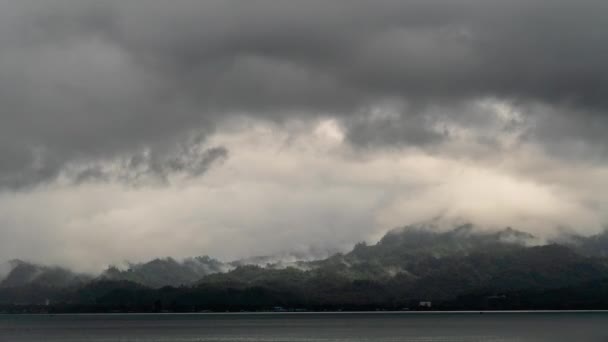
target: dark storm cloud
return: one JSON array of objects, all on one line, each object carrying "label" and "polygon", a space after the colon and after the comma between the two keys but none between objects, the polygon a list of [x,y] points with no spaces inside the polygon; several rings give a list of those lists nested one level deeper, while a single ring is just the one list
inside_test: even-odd
[{"label": "dark storm cloud", "polygon": [[[171,160],[169,147],[182,143],[188,134],[209,134],[224,117],[237,113],[278,121],[332,114],[345,121],[350,140],[359,144],[431,144],[451,138],[438,128],[441,118],[428,113],[428,105],[461,108],[464,103],[487,97],[510,101],[535,122],[529,137],[545,145],[565,135],[585,145],[605,144],[608,74],[608,30],[604,22],[608,14],[608,3],[600,1],[526,0],[398,1],[394,0],[294,1],[251,0],[193,1],[78,0],[16,1],[0,1],[0,145],[0,187],[17,188],[56,178],[68,164],[125,157],[147,149],[169,163],[160,168],[188,169],[189,162]],[[408,104],[394,117],[377,119],[361,118],[362,111],[388,99]],[[475,126],[478,116],[454,110],[457,121]],[[81,179],[103,175],[93,169]]]}]

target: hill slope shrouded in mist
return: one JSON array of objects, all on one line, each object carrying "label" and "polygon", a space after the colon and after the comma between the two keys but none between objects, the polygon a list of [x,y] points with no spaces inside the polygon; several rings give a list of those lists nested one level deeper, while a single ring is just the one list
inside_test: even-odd
[{"label": "hill slope shrouded in mist", "polygon": [[445,232],[413,226],[388,232],[376,245],[357,244],[349,253],[338,253],[321,260],[270,263],[262,266],[238,262],[225,263],[209,257],[199,257],[177,261],[171,258],[153,260],[147,263],[131,264],[127,269],[109,268],[97,276],[80,275],[60,267],[39,266],[21,261],[11,261],[11,269],[0,283],[0,305],[10,312],[22,310],[42,310],[58,312],[77,312],[134,311],[269,310],[277,307],[306,310],[324,310],[417,309],[421,301],[430,301],[437,309],[585,309],[608,308],[608,240],[605,234],[590,237],[570,236],[542,245],[532,235],[509,228],[495,232],[481,232],[468,224]]},{"label": "hill slope shrouded in mist", "polygon": [[101,278],[108,280],[124,280],[152,287],[175,286],[191,284],[206,275],[220,272],[228,270],[229,266],[217,260],[206,256],[192,258],[186,259],[180,262],[172,258],[156,259],[146,263],[132,264],[125,270],[121,270],[115,267],[111,267],[102,273]]}]

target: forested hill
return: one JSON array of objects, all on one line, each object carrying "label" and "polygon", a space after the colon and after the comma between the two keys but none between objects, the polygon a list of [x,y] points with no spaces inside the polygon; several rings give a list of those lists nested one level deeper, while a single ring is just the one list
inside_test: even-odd
[{"label": "forested hill", "polygon": [[419,227],[407,227],[389,232],[375,245],[358,244],[350,252],[315,261],[290,262],[288,268],[283,264],[269,264],[265,266],[224,263],[206,256],[177,262],[172,259],[159,259],[143,264],[135,264],[124,270],[110,268],[98,276],[86,276],[73,273],[65,269],[40,266],[18,262],[0,283],[0,304],[5,311],[16,312],[32,310],[63,312],[133,311],[270,310],[329,310],[422,309],[419,302],[429,302],[437,309],[608,309],[608,240],[605,234],[590,237],[570,236],[542,245],[534,236],[509,228],[496,232],[481,232],[468,224],[446,232]]}]

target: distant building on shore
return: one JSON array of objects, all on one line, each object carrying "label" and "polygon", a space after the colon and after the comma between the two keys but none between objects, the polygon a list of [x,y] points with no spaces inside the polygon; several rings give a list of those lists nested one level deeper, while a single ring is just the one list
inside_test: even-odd
[{"label": "distant building on shore", "polygon": [[419,306],[420,308],[424,308],[428,309],[432,307],[432,302],[430,301],[421,301],[419,302]]}]

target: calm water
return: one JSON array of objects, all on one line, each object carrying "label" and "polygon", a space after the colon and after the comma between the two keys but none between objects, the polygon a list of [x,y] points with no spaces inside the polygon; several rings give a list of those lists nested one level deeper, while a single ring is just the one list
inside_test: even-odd
[{"label": "calm water", "polygon": [[442,313],[347,313],[330,314],[305,313],[301,314],[217,314],[183,315],[37,315],[23,316],[0,315],[0,341],[14,342],[25,341],[164,341],[168,342],[187,341],[256,342],[263,341],[307,342],[312,341],[517,341],[608,341],[608,313],[486,313],[482,314]]}]

